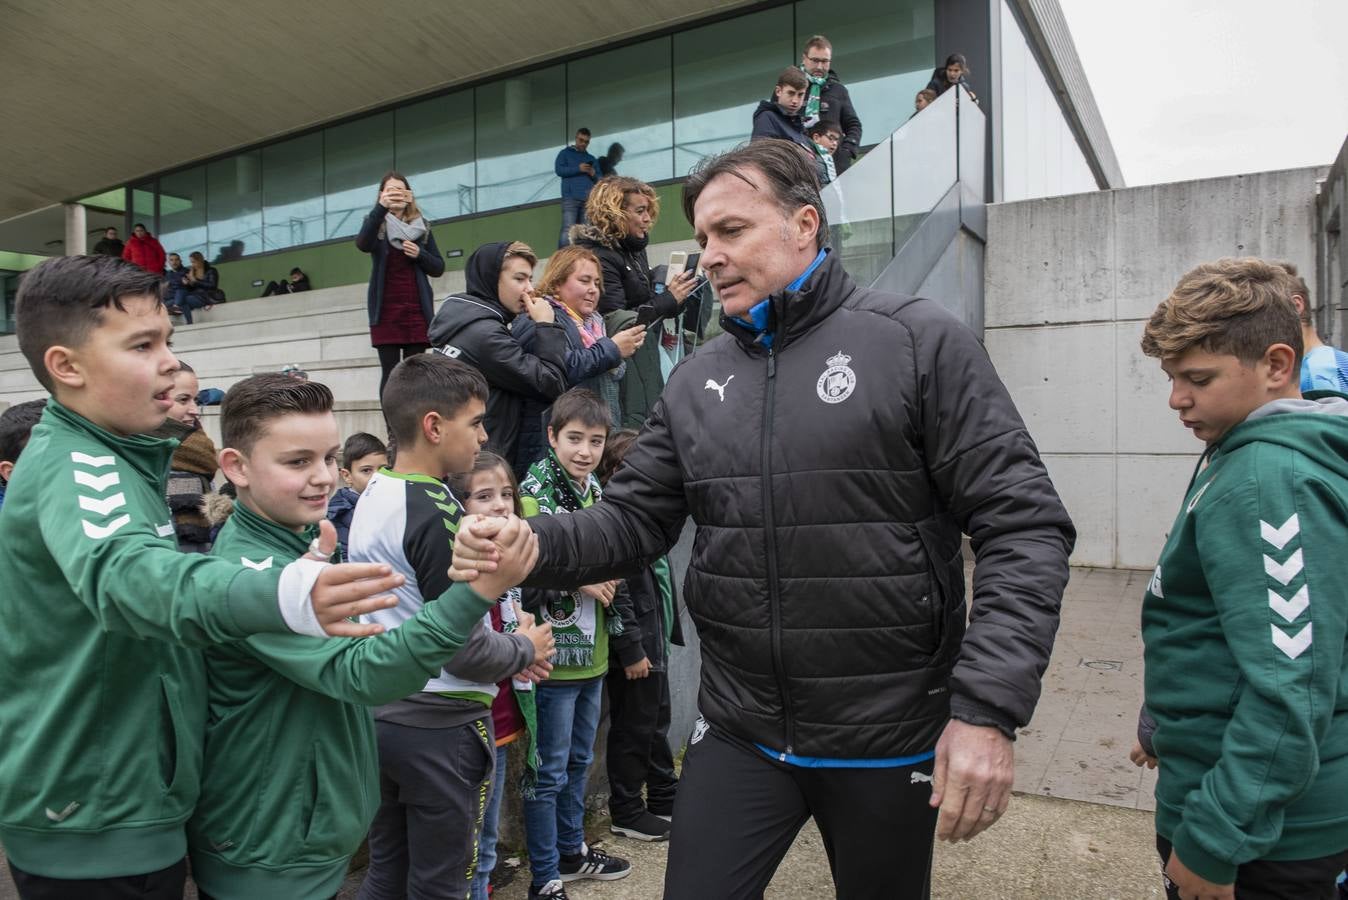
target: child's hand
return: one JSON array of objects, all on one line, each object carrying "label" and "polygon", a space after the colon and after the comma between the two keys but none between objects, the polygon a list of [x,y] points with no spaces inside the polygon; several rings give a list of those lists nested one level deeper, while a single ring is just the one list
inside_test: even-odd
[{"label": "child's hand", "polygon": [[607,609],[613,602],[617,584],[616,580],[592,585],[582,586],[578,591],[583,594],[599,601]]},{"label": "child's hand", "polygon": [[643,679],[649,676],[651,669],[650,663],[648,657],[643,657],[639,662],[623,667],[627,680]]},{"label": "child's hand", "polygon": [[[522,582],[532,570],[537,561],[539,552],[537,537],[523,520],[511,514],[496,534],[493,541],[499,553],[499,561],[494,572],[481,571],[473,583],[474,589],[482,596],[488,598],[498,597],[510,588]],[[456,541],[455,550],[456,561],[452,564],[451,572],[462,567],[457,563],[460,542]]]},{"label": "child's hand", "polygon": [[507,523],[507,518],[469,515],[462,518],[455,539],[452,563],[448,573],[450,579],[454,581],[471,582],[478,578],[479,574],[495,572],[500,561],[500,550],[495,543],[495,537]]},{"label": "child's hand", "polygon": [[[348,621],[361,615],[395,606],[398,599],[386,592],[404,583],[405,577],[393,573],[390,565],[363,563],[354,564],[328,565],[320,572],[310,592],[310,601],[319,624],[329,636],[359,637],[377,634],[385,631],[381,625]],[[337,549],[337,537],[332,523],[326,519],[319,522],[319,537],[308,555],[326,561]]]},{"label": "child's hand", "polygon": [[542,677],[546,677],[552,666],[548,660],[557,652],[550,622],[537,623],[533,615],[522,610],[516,602],[517,633],[526,636],[534,646],[535,652],[533,663],[519,675],[534,681],[543,679],[529,677],[534,670],[541,670]]},{"label": "child's hand", "polygon": [[1134,745],[1129,754],[1129,758],[1136,766],[1141,767],[1145,765],[1150,769],[1156,769],[1158,760],[1155,756],[1148,755],[1142,747],[1140,741],[1135,741]]}]

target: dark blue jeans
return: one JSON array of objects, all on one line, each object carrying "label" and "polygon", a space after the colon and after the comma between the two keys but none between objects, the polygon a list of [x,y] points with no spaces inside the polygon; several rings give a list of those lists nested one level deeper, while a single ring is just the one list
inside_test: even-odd
[{"label": "dark blue jeans", "polygon": [[170,297],[170,304],[180,310],[186,324],[193,324],[192,310],[204,308],[212,303],[205,294],[198,292],[190,292],[184,287],[175,288]]},{"label": "dark blue jeans", "polygon": [[570,243],[569,232],[572,225],[586,222],[585,213],[585,199],[568,198],[562,197],[562,222],[558,245],[559,249],[566,246]]},{"label": "dark blue jeans", "polygon": [[534,798],[524,800],[526,838],[533,884],[542,885],[559,877],[560,855],[579,853],[584,843],[585,784],[599,722],[603,685],[603,677],[579,683],[554,682],[540,685],[537,690],[537,747],[541,759]]}]

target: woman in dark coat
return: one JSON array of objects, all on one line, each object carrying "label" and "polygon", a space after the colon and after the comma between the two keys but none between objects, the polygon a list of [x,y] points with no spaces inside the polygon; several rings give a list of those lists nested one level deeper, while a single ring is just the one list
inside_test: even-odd
[{"label": "woman in dark coat", "polygon": [[[586,224],[572,226],[571,243],[591,250],[600,261],[603,289],[597,310],[606,317],[619,311],[650,307],[649,321],[678,318],[697,278],[693,272],[686,272],[658,294],[646,252],[650,231],[659,215],[659,199],[653,188],[639,179],[621,176],[603,177],[591,191],[586,204]],[[680,329],[661,329],[631,359],[619,388],[624,425],[639,427],[663,386],[660,352],[676,355]],[[609,321],[609,331],[616,332],[634,322],[630,315]]]},{"label": "woman in dark coat", "polygon": [[392,170],[381,179],[377,204],[366,217],[356,238],[356,248],[372,255],[373,263],[368,292],[368,309],[372,343],[378,354],[381,367],[380,396],[390,373],[400,360],[429,349],[428,326],[433,317],[432,291],[429,279],[443,274],[445,265],[428,224],[418,207],[406,178]]}]

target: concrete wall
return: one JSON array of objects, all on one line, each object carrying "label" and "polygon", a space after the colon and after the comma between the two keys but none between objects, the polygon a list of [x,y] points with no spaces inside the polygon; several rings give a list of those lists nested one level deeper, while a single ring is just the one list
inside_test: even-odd
[{"label": "concrete wall", "polygon": [[989,206],[985,288],[985,344],[1034,436],[1079,532],[1073,564],[1148,569],[1154,564],[1201,447],[1167,406],[1168,383],[1157,362],[1140,354],[1141,325],[1184,273],[1198,263],[1225,256],[1257,256],[1294,261],[1308,277],[1314,272],[1313,203],[1320,169],[1306,168]]}]

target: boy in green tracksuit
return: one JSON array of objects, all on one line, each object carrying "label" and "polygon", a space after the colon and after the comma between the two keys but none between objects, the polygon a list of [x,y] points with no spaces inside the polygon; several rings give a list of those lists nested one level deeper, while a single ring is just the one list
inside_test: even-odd
[{"label": "boy in green tracksuit", "polygon": [[1256,259],[1223,259],[1190,271],[1150,319],[1141,342],[1145,354],[1158,358],[1172,382],[1170,406],[1207,447],[1172,527],[1144,600],[1142,621],[1146,671],[1146,709],[1157,722],[1153,739],[1158,766],[1156,827],[1170,897],[1333,897],[1335,879],[1348,858],[1348,675],[1344,656],[1348,625],[1348,574],[1341,559],[1348,542],[1348,398],[1338,395],[1304,400],[1298,390],[1301,334],[1285,270]]},{"label": "boy in green tracksuit", "polygon": [[376,566],[332,566],[310,559],[258,572],[231,561],[178,553],[164,485],[176,441],[145,437],[163,423],[178,362],[168,348],[171,327],[159,298],[159,277],[109,257],[64,257],[45,261],[25,274],[17,299],[18,340],[37,379],[53,394],[10,480],[0,530],[7,565],[0,567],[0,684],[0,835],[21,897],[110,896],[180,897],[185,878],[185,823],[197,798],[206,691],[199,647],[265,632],[354,635],[377,633],[376,627],[347,622],[346,617],[389,606],[394,598],[378,595],[402,581]]},{"label": "boy in green tracksuit", "polygon": [[[521,579],[527,557],[517,553],[489,584],[453,584],[399,628],[361,641],[327,640],[296,635],[257,636],[205,652],[210,702],[201,795],[188,829],[194,877],[204,894],[217,900],[317,900],[335,895],[375,812],[379,791],[374,721],[367,705],[383,704],[415,690],[464,646],[465,640],[494,604],[475,593]],[[252,569],[266,570],[304,554],[326,514],[327,497],[336,481],[338,438],[332,395],[325,386],[276,373],[248,378],[229,390],[222,406],[222,470],[238,491],[238,501],[211,552]],[[523,645],[524,667],[534,658],[534,636],[547,643],[541,629],[524,626],[514,643]]]}]

